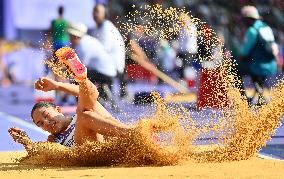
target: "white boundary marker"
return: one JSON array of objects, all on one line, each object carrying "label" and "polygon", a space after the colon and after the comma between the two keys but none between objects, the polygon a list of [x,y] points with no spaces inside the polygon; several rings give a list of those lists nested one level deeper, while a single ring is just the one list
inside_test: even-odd
[{"label": "white boundary marker", "polygon": [[279,161],[284,162],[284,160],[283,159],[275,158],[274,157],[269,155],[270,154],[264,155],[266,154],[260,154],[260,152],[257,156],[262,159],[266,159]]},{"label": "white boundary marker", "polygon": [[45,131],[44,131],[38,127],[20,118],[13,116],[10,115],[2,112],[0,112],[0,117],[7,120],[11,122],[13,122],[25,127],[37,132],[38,132],[47,136],[49,135],[49,133]]}]

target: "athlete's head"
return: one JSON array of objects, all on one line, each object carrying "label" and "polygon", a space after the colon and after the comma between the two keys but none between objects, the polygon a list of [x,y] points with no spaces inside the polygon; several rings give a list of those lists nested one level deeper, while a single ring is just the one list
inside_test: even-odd
[{"label": "athlete's head", "polygon": [[56,134],[64,131],[68,126],[70,122],[66,117],[62,114],[59,106],[55,106],[55,104],[48,102],[38,102],[40,103],[36,103],[32,109],[31,114],[33,121],[36,125],[44,130],[49,132],[52,134]]}]

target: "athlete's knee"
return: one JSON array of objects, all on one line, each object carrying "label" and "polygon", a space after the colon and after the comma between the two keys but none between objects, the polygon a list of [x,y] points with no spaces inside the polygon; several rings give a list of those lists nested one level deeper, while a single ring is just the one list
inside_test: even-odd
[{"label": "athlete's knee", "polygon": [[94,112],[89,110],[85,110],[81,112],[81,115],[85,117],[93,117],[94,113]]},{"label": "athlete's knee", "polygon": [[86,116],[87,115],[89,110],[88,110],[84,108],[77,108],[76,110],[76,114],[82,116]]},{"label": "athlete's knee", "polygon": [[76,113],[79,114],[80,114],[86,111],[94,112],[96,110],[95,105],[94,103],[93,105],[89,106],[91,105],[87,105],[85,106],[79,105],[76,110]]},{"label": "athlete's knee", "polygon": [[78,116],[81,116],[79,117],[83,119],[92,118],[94,116],[94,112],[89,110],[79,109],[78,108],[76,112]]}]

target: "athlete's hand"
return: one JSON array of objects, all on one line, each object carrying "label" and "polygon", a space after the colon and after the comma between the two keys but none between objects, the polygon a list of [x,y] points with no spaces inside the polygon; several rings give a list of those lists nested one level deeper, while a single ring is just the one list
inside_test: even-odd
[{"label": "athlete's hand", "polygon": [[56,81],[46,77],[43,77],[41,78],[36,81],[34,87],[35,85],[35,89],[40,90],[47,92],[48,91],[54,90],[58,87],[57,86],[58,81],[57,83]]},{"label": "athlete's hand", "polygon": [[29,137],[24,130],[14,127],[13,127],[8,130],[8,131],[15,142],[21,143],[21,144],[25,145],[29,143],[30,141],[31,143],[31,141]]},{"label": "athlete's hand", "polygon": [[50,142],[55,142],[55,136],[51,134],[51,135],[48,136],[47,141]]}]

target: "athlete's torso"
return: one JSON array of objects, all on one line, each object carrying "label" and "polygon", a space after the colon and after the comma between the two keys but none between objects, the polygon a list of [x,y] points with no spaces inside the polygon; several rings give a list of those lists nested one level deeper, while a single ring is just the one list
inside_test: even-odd
[{"label": "athlete's torso", "polygon": [[75,129],[77,117],[78,116],[74,115],[71,122],[67,128],[63,133],[57,134],[55,136],[55,142],[58,143],[59,143],[67,147],[74,147],[75,145],[74,135],[75,133]]}]

